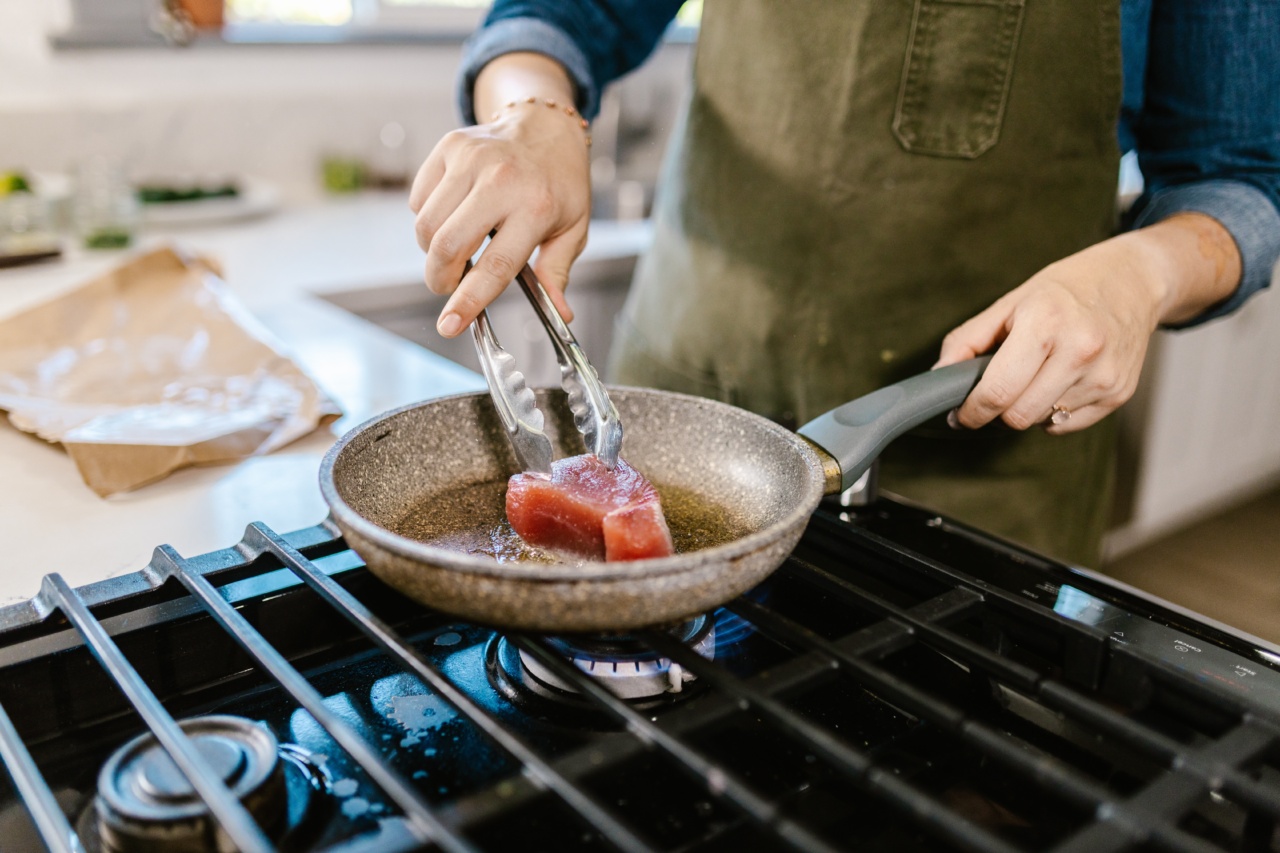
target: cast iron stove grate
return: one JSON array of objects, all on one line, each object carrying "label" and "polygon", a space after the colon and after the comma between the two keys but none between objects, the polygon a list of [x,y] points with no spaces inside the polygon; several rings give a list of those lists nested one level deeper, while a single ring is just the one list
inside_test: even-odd
[{"label": "cast iron stove grate", "polygon": [[[577,690],[571,707],[513,701],[494,682],[496,633],[416,606],[376,581],[327,524],[282,536],[255,524],[236,547],[186,560],[163,545],[144,572],[75,590],[51,574],[37,599],[0,611],[0,750],[14,788],[0,793],[0,849],[99,850],[93,802],[98,768],[131,737],[150,731],[213,814],[207,830],[238,850],[694,850],[1259,851],[1280,849],[1280,674],[1273,650],[911,507],[884,499],[858,516],[820,510],[797,551],[768,583],[720,611],[712,660],[658,630],[633,637],[696,677],[682,695],[641,702],[620,699],[558,654],[556,640],[512,633],[500,638]],[[302,755],[319,756],[309,795],[333,807],[287,832],[263,829],[174,719],[233,713],[259,721]],[[407,705],[435,717],[396,731]]]}]

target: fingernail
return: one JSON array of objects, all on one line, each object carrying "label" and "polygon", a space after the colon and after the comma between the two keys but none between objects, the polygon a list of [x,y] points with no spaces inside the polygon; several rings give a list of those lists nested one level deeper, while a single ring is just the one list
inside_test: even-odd
[{"label": "fingernail", "polygon": [[437,329],[440,334],[446,337],[455,337],[463,328],[462,320],[458,314],[452,312],[443,316],[438,322]]},{"label": "fingernail", "polygon": [[946,420],[949,427],[955,430],[961,430],[963,427],[958,418],[958,409],[952,409],[947,413]]}]

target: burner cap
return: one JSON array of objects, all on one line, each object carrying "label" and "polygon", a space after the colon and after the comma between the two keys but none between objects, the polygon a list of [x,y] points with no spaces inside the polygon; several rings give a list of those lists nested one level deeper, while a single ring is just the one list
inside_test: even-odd
[{"label": "burner cap", "polygon": [[[99,772],[96,806],[99,817],[99,834],[105,849],[115,851],[177,851],[209,849],[216,826],[206,805],[152,734],[148,733],[131,740],[115,752]],[[178,722],[209,766],[269,834],[280,828],[286,819],[287,798],[274,735],[264,725],[236,716],[203,716]]]},{"label": "burner cap", "polygon": [[[632,637],[625,635],[598,635],[567,638],[548,638],[547,642],[580,670],[603,684],[621,699],[641,699],[682,691],[683,683],[693,679],[693,675]],[[714,620],[704,613],[670,630],[668,634],[703,657],[714,657],[715,639]],[[529,688],[543,693],[546,686],[575,695],[577,689],[559,677],[537,659],[521,650],[518,656],[521,679]]]},{"label": "burner cap", "polygon": [[[135,793],[139,798],[161,803],[182,804],[196,800],[195,791],[166,752],[160,749],[153,749],[143,753],[129,769],[134,777],[130,780],[137,789]],[[220,735],[204,735],[194,740],[197,750],[229,789],[241,778],[248,762],[245,748],[238,743]]]}]

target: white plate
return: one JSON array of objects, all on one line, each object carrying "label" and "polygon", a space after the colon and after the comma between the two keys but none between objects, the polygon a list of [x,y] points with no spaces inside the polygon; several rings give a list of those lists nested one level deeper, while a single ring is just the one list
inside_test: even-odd
[{"label": "white plate", "polygon": [[241,191],[237,196],[144,204],[140,205],[141,222],[147,226],[175,226],[217,224],[249,219],[266,215],[275,211],[279,204],[279,193],[276,186],[252,179],[238,179],[236,183]]}]

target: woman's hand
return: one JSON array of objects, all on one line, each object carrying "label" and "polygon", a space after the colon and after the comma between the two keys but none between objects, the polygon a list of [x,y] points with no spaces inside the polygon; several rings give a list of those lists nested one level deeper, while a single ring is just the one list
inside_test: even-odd
[{"label": "woman's hand", "polygon": [[[540,249],[535,272],[566,322],[573,317],[564,296],[570,266],[585,246],[590,210],[588,136],[577,113],[564,110],[573,104],[573,87],[562,67],[542,55],[510,53],[493,61],[480,73],[475,90],[476,115],[491,121],[451,132],[440,141],[419,170],[410,193],[410,206],[416,215],[415,229],[418,243],[426,251],[425,282],[437,294],[452,294],[436,325],[444,337],[457,336],[510,283],[535,250]],[[496,234],[464,280],[464,266],[495,228]]]},{"label": "woman's hand", "polygon": [[1151,336],[1160,323],[1188,320],[1230,295],[1240,280],[1240,256],[1231,236],[1216,220],[1198,213],[1179,214],[1147,228],[1114,237],[1049,266],[946,336],[937,367],[968,359],[999,346],[980,382],[955,414],[961,427],[978,428],[997,418],[1017,430],[1043,423],[1049,433],[1064,434],[1091,426],[1128,400],[1136,388]]}]

